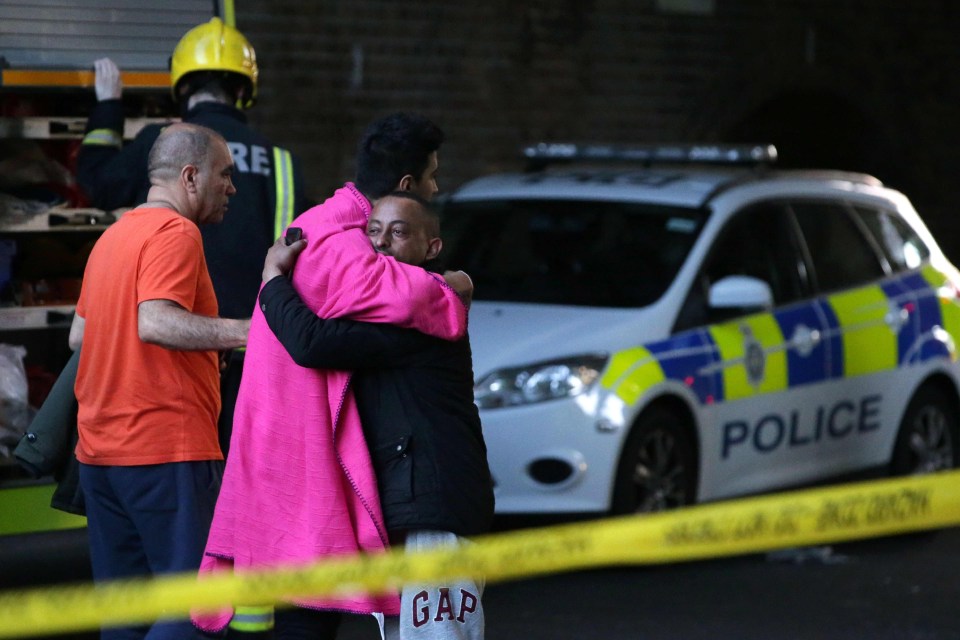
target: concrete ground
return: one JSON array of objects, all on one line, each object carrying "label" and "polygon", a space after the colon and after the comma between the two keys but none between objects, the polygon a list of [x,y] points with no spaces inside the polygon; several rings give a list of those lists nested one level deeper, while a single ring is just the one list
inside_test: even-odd
[{"label": "concrete ground", "polygon": [[[960,640],[960,528],[781,553],[659,566],[608,568],[488,586],[484,599],[488,638],[535,640],[583,639],[624,640],[809,640],[856,639],[885,640]],[[379,635],[373,620],[355,619],[347,620],[339,636],[343,640],[377,639]]]}]

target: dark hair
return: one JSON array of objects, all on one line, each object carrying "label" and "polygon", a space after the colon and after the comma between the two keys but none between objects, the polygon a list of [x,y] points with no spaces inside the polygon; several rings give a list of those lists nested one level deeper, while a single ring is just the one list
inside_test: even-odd
[{"label": "dark hair", "polygon": [[405,175],[413,175],[418,181],[429,164],[430,155],[439,149],[445,138],[441,129],[425,117],[416,114],[395,113],[378,120],[369,125],[363,135],[358,148],[355,184],[358,189],[370,199],[377,199],[393,191]]},{"label": "dark hair", "polygon": [[237,100],[242,100],[251,96],[253,89],[252,83],[248,77],[238,73],[216,70],[202,70],[187,73],[178,81],[175,92],[177,100],[185,105],[191,96],[199,92],[209,93],[219,97],[225,102],[232,104]]},{"label": "dark hair", "polygon": [[388,196],[411,200],[421,205],[425,209],[432,213],[435,213],[433,206],[430,201],[429,201],[415,193],[408,191],[400,191],[396,190],[384,195]]}]

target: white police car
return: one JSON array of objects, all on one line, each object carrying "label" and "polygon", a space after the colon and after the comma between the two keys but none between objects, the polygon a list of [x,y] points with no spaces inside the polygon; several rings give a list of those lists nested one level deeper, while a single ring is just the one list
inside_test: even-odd
[{"label": "white police car", "polygon": [[525,151],[532,161],[633,159],[647,167],[575,166],[480,178],[451,195],[444,209],[445,254],[450,265],[470,273],[477,289],[470,316],[476,388],[500,513],[650,511],[823,481],[866,470],[903,474],[951,468],[958,462],[960,275],[943,255],[905,196],[864,175],[831,171],[772,170],[773,147],[694,147],[644,148],[541,145]]}]

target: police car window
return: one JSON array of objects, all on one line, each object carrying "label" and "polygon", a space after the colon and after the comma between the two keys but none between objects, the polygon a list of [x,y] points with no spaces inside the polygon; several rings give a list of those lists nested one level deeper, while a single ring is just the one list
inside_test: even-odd
[{"label": "police car window", "polygon": [[921,266],[929,257],[929,250],[914,230],[902,218],[891,212],[857,205],[855,211],[873,236],[877,244],[881,247],[891,266],[895,271],[901,271],[915,269]]},{"label": "police car window", "polygon": [[605,307],[641,307],[656,301],[672,282],[702,228],[706,214],[698,210],[618,202],[553,200],[493,200],[476,202],[450,202],[444,207],[442,225],[446,266],[467,271],[475,283],[475,299]]},{"label": "police car window", "polygon": [[770,286],[775,304],[782,305],[803,298],[806,290],[803,279],[805,267],[796,246],[794,233],[784,205],[765,203],[736,214],[719,233],[678,317],[675,330],[719,322],[757,310],[709,309],[707,303],[709,289],[711,285],[728,276],[743,275],[761,279]]},{"label": "police car window", "polygon": [[791,202],[791,208],[795,215],[812,262],[816,281],[821,291],[828,292],[859,285],[884,277],[885,273],[879,257],[843,203],[813,202]]}]

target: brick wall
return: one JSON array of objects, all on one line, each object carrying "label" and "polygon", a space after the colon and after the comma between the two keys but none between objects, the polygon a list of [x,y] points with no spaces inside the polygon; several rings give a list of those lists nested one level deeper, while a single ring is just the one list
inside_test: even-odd
[{"label": "brick wall", "polygon": [[449,190],[482,173],[520,166],[516,151],[522,144],[545,139],[635,142],[668,141],[772,141],[778,145],[783,165],[866,170],[904,191],[913,199],[951,257],[960,261],[960,225],[954,212],[960,189],[951,172],[960,165],[960,128],[957,124],[960,58],[956,35],[960,6],[948,0],[715,0],[711,15],[664,13],[653,0],[489,0],[483,3],[371,0],[303,2],[290,0],[242,0],[237,3],[237,24],[255,45],[262,71],[261,102],[251,114],[253,121],[304,160],[313,195],[319,199],[352,174],[353,148],[363,126],[375,117],[394,110],[415,110],[434,118],[449,134],[441,156],[442,189]]}]

